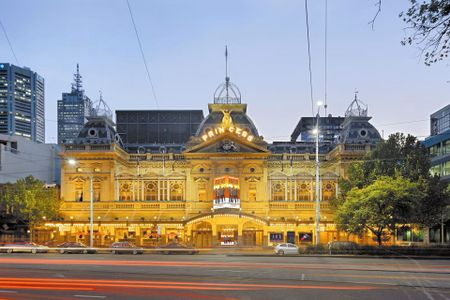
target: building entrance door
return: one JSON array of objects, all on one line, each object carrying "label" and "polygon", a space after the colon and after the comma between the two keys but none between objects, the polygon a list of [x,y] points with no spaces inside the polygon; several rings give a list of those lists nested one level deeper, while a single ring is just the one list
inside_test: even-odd
[{"label": "building entrance door", "polygon": [[195,247],[200,248],[208,248],[212,247],[212,231],[193,231],[193,243]]}]

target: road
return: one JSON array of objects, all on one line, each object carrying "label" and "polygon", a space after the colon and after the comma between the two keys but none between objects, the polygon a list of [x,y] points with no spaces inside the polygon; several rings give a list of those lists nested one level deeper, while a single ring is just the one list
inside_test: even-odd
[{"label": "road", "polygon": [[0,299],[182,299],[319,299],[450,299],[450,260],[441,259],[425,260],[403,259],[315,257],[284,257],[205,255],[163,255],[147,254],[139,256],[102,254],[92,255],[47,253],[49,254],[0,254]]}]

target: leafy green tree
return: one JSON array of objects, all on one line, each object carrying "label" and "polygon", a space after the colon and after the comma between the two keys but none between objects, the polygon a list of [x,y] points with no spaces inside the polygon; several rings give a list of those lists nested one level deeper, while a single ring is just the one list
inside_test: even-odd
[{"label": "leafy green tree", "polygon": [[339,229],[348,233],[360,235],[367,230],[374,234],[379,245],[383,243],[383,238],[388,232],[392,233],[399,224],[405,224],[409,222],[410,217],[420,201],[424,196],[420,190],[418,184],[400,176],[394,177],[382,176],[377,179],[367,186],[359,188],[355,187],[349,191],[345,200],[342,204],[338,206],[335,215],[335,220]]},{"label": "leafy green tree", "polygon": [[416,210],[415,218],[412,223],[418,224],[420,226],[427,227],[431,227],[439,223],[442,216],[445,211],[447,206],[450,205],[450,187],[445,183],[440,180],[439,176],[430,176],[429,180],[422,184],[424,188],[425,196],[421,200]]},{"label": "leafy green tree", "polygon": [[4,187],[4,195],[2,198],[2,206],[7,207],[7,210],[12,216],[29,224],[30,228],[42,221],[44,218],[51,219],[57,217],[60,204],[55,189],[51,188],[45,188],[43,182],[31,176],[29,176],[23,179],[19,179],[16,183],[8,185]]},{"label": "leafy green tree", "polygon": [[414,136],[397,133],[389,136],[387,140],[382,140],[377,144],[376,148],[372,151],[360,162],[355,162],[350,165],[347,171],[347,177],[339,180],[340,191],[342,196],[341,201],[345,198],[346,194],[353,188],[361,188],[370,184],[381,176],[389,176],[393,177],[399,175],[414,181],[418,181],[420,179],[429,177],[430,162],[427,150]]},{"label": "leafy green tree", "polygon": [[450,26],[450,0],[430,0],[424,1],[410,0],[411,5],[407,11],[400,13],[400,16],[407,25],[411,33],[402,42],[403,45],[416,45],[420,47],[425,60],[425,64],[429,66],[434,63],[448,57],[449,48]]}]

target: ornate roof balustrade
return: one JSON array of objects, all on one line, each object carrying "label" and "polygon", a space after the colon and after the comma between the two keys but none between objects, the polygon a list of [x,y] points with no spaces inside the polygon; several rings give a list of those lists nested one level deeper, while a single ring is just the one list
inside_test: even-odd
[{"label": "ornate roof balustrade", "polygon": [[[94,211],[115,210],[176,210],[185,209],[186,205],[185,201],[169,201],[147,202],[138,202],[106,201],[99,202],[94,202]],[[61,211],[78,211],[89,210],[89,201],[84,202],[65,202],[62,204]]]}]

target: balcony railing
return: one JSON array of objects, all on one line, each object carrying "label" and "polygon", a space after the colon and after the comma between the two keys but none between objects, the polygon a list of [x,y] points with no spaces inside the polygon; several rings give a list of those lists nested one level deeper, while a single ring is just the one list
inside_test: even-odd
[{"label": "balcony railing", "polygon": [[[180,210],[184,210],[186,207],[186,203],[177,201],[153,202],[125,202],[110,201],[106,202],[94,202],[93,208],[95,211],[108,210]],[[89,210],[90,203],[88,202],[64,202],[61,209],[64,210],[72,210],[76,211],[81,210]]]}]

